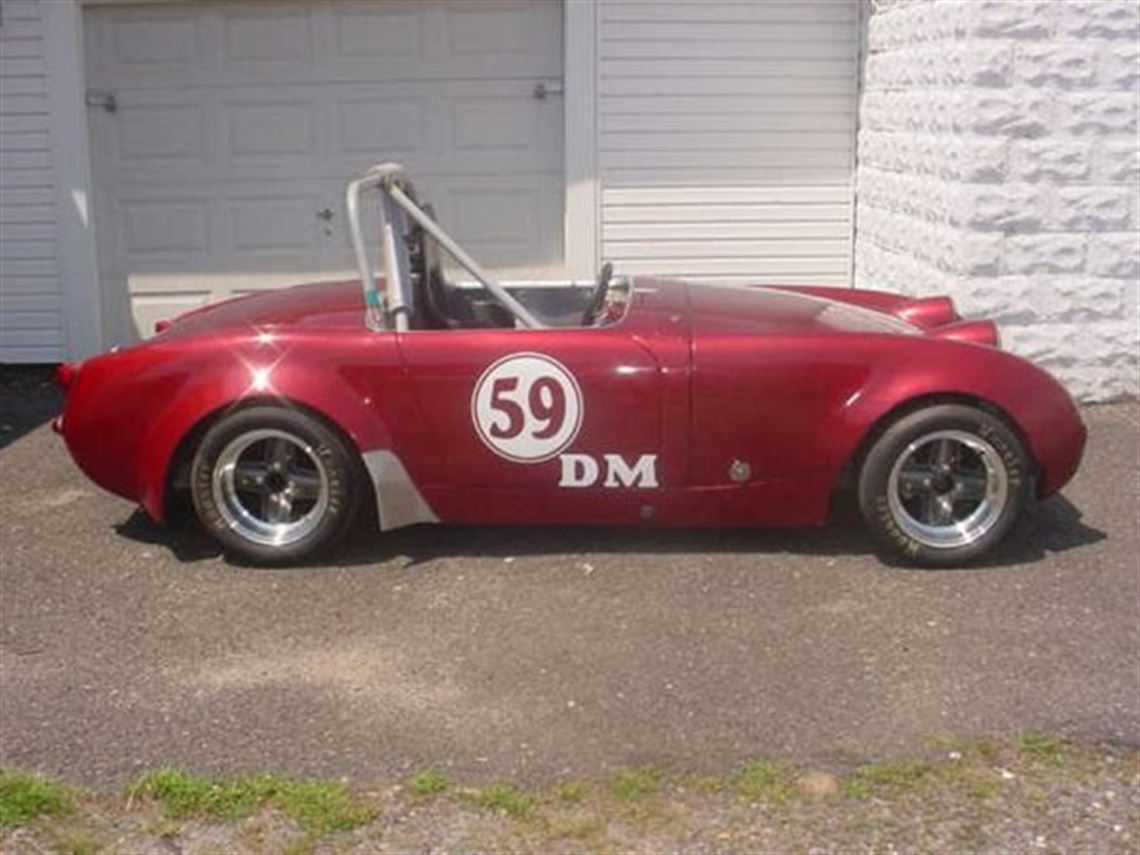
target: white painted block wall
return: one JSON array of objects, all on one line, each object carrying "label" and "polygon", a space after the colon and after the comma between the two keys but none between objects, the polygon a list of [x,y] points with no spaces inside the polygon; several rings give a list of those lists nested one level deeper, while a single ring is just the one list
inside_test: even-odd
[{"label": "white painted block wall", "polygon": [[966,314],[991,316],[1001,323],[1005,347],[1047,367],[1081,400],[1106,400],[1140,392],[1140,139],[1140,6],[1133,0],[873,0],[866,22],[857,176],[856,285],[919,294],[950,293]]}]

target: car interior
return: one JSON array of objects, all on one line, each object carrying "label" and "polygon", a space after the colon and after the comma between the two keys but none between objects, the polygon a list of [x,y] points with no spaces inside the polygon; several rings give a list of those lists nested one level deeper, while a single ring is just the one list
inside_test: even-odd
[{"label": "car interior", "polygon": [[[445,261],[447,254],[436,239],[417,224],[412,223],[405,233],[412,293],[409,328],[419,330],[444,330],[514,328],[517,323],[511,311],[501,304],[490,291],[477,282],[455,282],[450,279]],[[629,288],[624,279],[614,279],[611,263],[605,262],[593,286],[568,281],[563,282],[503,283],[512,296],[550,327],[591,327],[615,323],[623,315]],[[421,208],[432,220],[436,219],[432,204],[421,204]]]}]

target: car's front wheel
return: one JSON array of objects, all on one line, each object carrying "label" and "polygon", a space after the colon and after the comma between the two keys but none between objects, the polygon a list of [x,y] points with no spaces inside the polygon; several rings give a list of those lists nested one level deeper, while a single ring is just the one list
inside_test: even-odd
[{"label": "car's front wheel", "polygon": [[191,492],[195,510],[205,529],[227,549],[247,559],[260,563],[288,563],[309,555],[336,540],[348,528],[359,504],[360,480],[355,452],[336,431],[304,411],[279,407],[254,407],[226,415],[207,431],[194,456],[191,469]]},{"label": "car's front wheel", "polygon": [[1029,500],[1031,489],[1031,461],[1022,441],[1000,417],[977,407],[956,404],[934,405],[909,414],[889,426],[873,444],[860,469],[858,492],[860,508],[873,533],[893,553],[913,563],[934,566],[952,566],[966,563],[992,548],[1005,536]]}]

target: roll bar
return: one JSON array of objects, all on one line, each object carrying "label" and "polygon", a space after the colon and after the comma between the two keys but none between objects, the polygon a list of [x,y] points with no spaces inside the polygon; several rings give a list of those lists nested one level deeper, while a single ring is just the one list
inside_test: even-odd
[{"label": "roll bar", "polygon": [[[543,324],[479,265],[433,220],[424,212],[415,199],[414,189],[402,165],[390,162],[374,165],[347,185],[346,204],[351,238],[364,293],[366,325],[373,330],[393,329],[400,331],[408,330],[408,318],[413,298],[410,281],[408,252],[402,236],[401,213],[412,219],[433,237],[525,327],[542,329]],[[361,192],[376,189],[382,194],[379,217],[381,243],[380,254],[385,281],[384,294],[379,290],[363,235],[360,213]]]}]

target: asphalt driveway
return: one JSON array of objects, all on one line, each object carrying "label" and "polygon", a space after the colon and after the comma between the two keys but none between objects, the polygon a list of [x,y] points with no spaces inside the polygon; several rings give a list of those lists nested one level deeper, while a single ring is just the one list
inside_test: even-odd
[{"label": "asphalt driveway", "polygon": [[1121,404],[1088,409],[1091,442],[1084,469],[1065,494],[1036,507],[989,566],[957,571],[913,571],[881,564],[849,509],[828,529],[804,531],[682,531],[423,527],[384,537],[357,535],[329,566],[269,571],[231,565],[188,523],[159,530],[130,505],[85,482],[47,426],[27,430],[51,409],[40,396],[5,396],[0,479],[0,764],[37,768],[92,783],[117,783],[143,769],[172,763],[207,771],[254,770],[375,780],[430,766],[473,778],[508,776],[527,781],[651,761],[680,770],[723,771],[746,757],[762,757],[837,766],[919,750],[935,732],[1000,734],[1031,727],[1100,740],[1140,743],[1140,494],[1140,407]]}]

